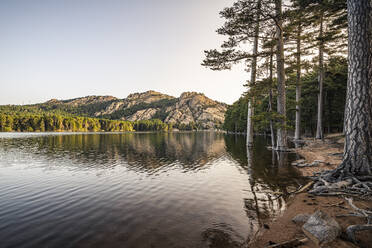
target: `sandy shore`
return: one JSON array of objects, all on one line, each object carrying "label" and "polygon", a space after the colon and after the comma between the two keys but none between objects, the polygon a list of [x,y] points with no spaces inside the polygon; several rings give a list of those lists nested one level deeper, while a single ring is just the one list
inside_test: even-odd
[{"label": "sandy shore", "polygon": [[[248,247],[265,247],[270,244],[283,242],[298,238],[306,237],[301,230],[302,225],[293,223],[292,218],[298,214],[311,214],[318,210],[322,210],[332,217],[341,225],[343,233],[347,226],[355,224],[366,224],[365,219],[354,217],[336,217],[339,215],[346,214],[353,211],[343,198],[335,197],[323,197],[313,196],[305,192],[295,195],[289,200],[287,209],[281,216],[271,222],[267,223],[255,240],[250,243]],[[342,157],[343,145],[344,139],[339,133],[331,136],[327,136],[324,141],[316,141],[312,139],[307,139],[305,146],[296,150],[306,161],[306,163],[311,163],[315,160],[319,160],[323,162],[319,166],[300,168],[299,169],[304,176],[309,176],[316,172],[335,168],[340,164]],[[372,231],[365,231],[357,234],[357,238],[360,242],[357,246],[349,242],[344,240],[342,236],[333,242],[322,247],[372,247]],[[364,209],[372,209],[372,202],[359,200],[354,200],[355,205]],[[297,247],[317,247],[317,245],[309,240],[305,244]]]}]

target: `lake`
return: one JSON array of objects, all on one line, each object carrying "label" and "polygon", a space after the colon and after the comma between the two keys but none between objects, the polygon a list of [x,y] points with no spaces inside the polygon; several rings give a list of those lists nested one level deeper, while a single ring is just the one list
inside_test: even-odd
[{"label": "lake", "polygon": [[[256,137],[254,149],[247,153],[245,146],[245,137],[212,132],[174,133],[0,133],[0,247],[146,247],[150,248],[185,247],[239,247],[254,236],[263,222],[279,215],[286,208],[287,193],[296,189],[305,182],[289,163],[297,158],[295,154],[277,154],[265,149],[269,142],[263,137]],[[278,198],[278,192],[283,192],[284,196]]]}]

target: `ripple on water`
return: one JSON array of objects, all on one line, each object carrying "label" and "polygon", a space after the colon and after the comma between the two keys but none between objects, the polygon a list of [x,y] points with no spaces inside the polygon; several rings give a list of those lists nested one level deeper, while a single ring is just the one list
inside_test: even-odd
[{"label": "ripple on water", "polygon": [[[283,191],[290,186],[298,186],[299,179],[296,170],[288,165],[292,155],[279,165],[273,165],[271,153],[264,149],[265,141],[257,139],[252,161],[248,165],[243,137],[232,137],[216,133],[201,132],[197,133],[131,134],[83,133],[36,134],[0,133],[0,238],[3,247],[185,247],[239,247],[255,230],[260,216],[273,217],[282,210],[285,205],[284,198],[268,201],[268,193],[257,192],[261,190]],[[255,196],[263,201],[255,201]]]}]

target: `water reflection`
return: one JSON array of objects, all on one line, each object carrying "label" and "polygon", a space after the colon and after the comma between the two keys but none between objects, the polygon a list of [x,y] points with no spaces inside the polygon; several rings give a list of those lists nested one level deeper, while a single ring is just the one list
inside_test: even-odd
[{"label": "water reflection", "polygon": [[244,198],[244,203],[247,217],[252,220],[251,225],[251,233],[256,233],[265,221],[270,218],[273,218],[279,214],[285,209],[285,202],[288,197],[288,192],[295,190],[299,186],[305,182],[299,175],[297,170],[291,166],[289,162],[296,159],[296,154],[282,153],[266,149],[269,141],[263,137],[255,139],[254,147],[246,147],[244,139],[234,136],[226,136],[225,139],[227,150],[235,160],[239,161],[240,165],[247,170],[247,174],[250,188],[249,191],[251,194],[248,198]]},{"label": "water reflection", "polygon": [[295,169],[287,164],[295,157],[291,154],[273,154],[265,148],[267,141],[262,138],[256,139],[254,149],[246,151],[244,137],[208,132],[194,133],[169,133],[53,134],[25,135],[0,134],[0,238],[4,247],[178,247],[240,247],[255,234],[263,220],[274,217],[284,209],[286,197],[278,197],[278,193],[287,192],[302,183]]},{"label": "water reflection", "polygon": [[125,164],[134,165],[127,168],[136,170],[136,166],[141,167],[140,170],[152,170],[176,162],[180,163],[186,170],[195,170],[224,155],[225,145],[221,134],[210,132],[204,132],[202,133],[186,133],[182,134],[166,133],[147,133],[135,134],[131,133],[123,134],[88,134],[66,135],[51,135],[41,136],[30,139],[3,139],[1,149],[6,153],[22,150],[23,153],[32,154],[43,157],[48,160],[53,161],[61,159],[68,159],[73,162],[72,166],[79,166],[75,169],[82,169],[93,165],[97,167],[117,166],[119,161],[124,161]]}]

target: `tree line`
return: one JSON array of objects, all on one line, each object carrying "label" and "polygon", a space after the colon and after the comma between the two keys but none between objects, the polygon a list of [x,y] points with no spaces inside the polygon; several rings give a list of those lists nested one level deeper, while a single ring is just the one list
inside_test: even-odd
[{"label": "tree line", "polygon": [[273,147],[277,150],[287,150],[287,142],[288,130],[293,130],[295,140],[300,140],[304,133],[308,135],[314,134],[318,139],[322,139],[324,131],[338,131],[343,120],[338,117],[343,110],[342,102],[345,102],[347,70],[346,56],[347,40],[347,9],[345,0],[293,0],[284,3],[280,0],[238,0],[231,7],[227,7],[219,13],[225,22],[216,32],[226,37],[220,49],[213,49],[205,51],[205,58],[201,64],[214,70],[226,70],[237,64],[242,63],[246,64],[250,76],[246,83],[248,90],[239,101],[235,103],[227,110],[224,128],[229,131],[247,132],[247,146],[253,146],[253,131],[258,132],[264,129],[271,133]]},{"label": "tree line", "polygon": [[[347,72],[347,61],[345,57],[339,56],[333,56],[325,65],[324,92],[324,106],[323,125],[325,133],[343,132],[344,109],[346,96]],[[317,106],[318,98],[317,96],[318,88],[316,87],[318,78],[317,72],[313,70],[302,74],[301,81],[301,98],[300,105],[302,110],[301,113],[300,126],[302,131],[301,136],[313,137],[316,133],[317,127]],[[270,133],[270,120],[276,120],[281,117],[273,111],[269,113],[269,98],[266,93],[270,85],[268,79],[265,78],[257,82],[257,87],[251,87],[251,94],[255,94],[255,100],[253,105],[255,112],[252,117],[254,126],[254,130],[258,133]],[[225,121],[223,127],[227,132],[246,133],[247,111],[247,97],[242,97],[228,107],[225,116]],[[296,73],[288,73],[286,94],[287,114],[287,129],[295,135],[296,115]],[[274,110],[276,107],[276,97],[274,94],[272,104]]]},{"label": "tree line", "polygon": [[186,124],[179,124],[165,123],[158,119],[134,121],[134,122],[118,120],[114,120],[75,116],[67,116],[55,114],[39,114],[17,113],[0,113],[0,132],[56,132],[60,131],[77,132],[97,132],[101,131],[108,132],[120,132],[143,131],[171,131],[175,128],[182,130],[196,130],[196,126],[192,123]]}]

